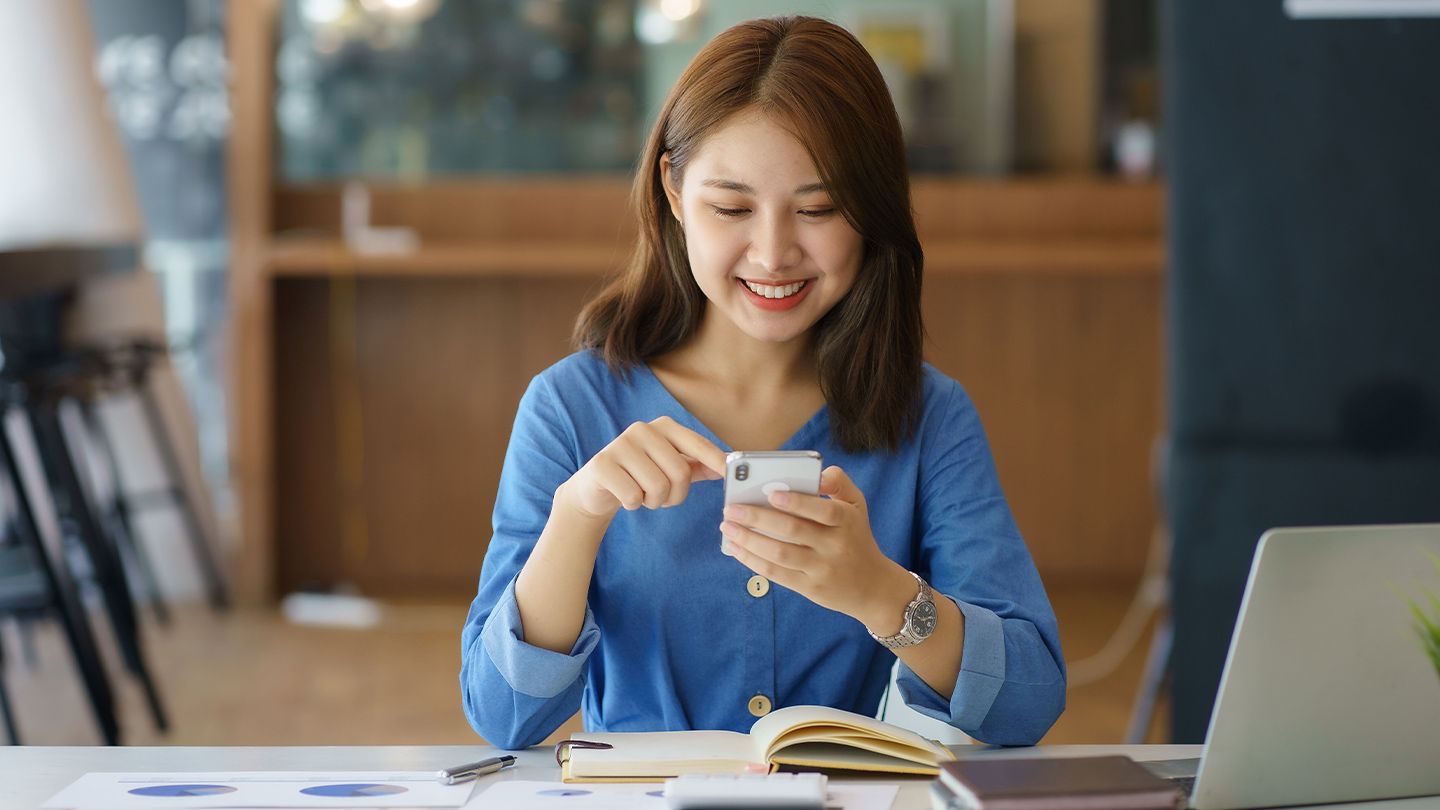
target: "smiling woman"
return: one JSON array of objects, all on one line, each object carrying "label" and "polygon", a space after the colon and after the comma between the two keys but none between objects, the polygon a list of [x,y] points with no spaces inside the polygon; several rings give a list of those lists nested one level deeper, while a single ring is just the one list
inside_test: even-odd
[{"label": "smiling woman", "polygon": [[[898,656],[897,684],[906,704],[988,743],[1029,744],[1040,740],[1064,707],[1065,676],[1054,615],[1004,499],[976,411],[959,384],[922,363],[921,252],[913,222],[900,126],[878,70],[854,36],[822,19],[791,17],[749,21],[723,32],[703,48],[670,93],[642,156],[633,194],[640,234],[630,266],[585,309],[575,332],[580,351],[535,378],[520,405],[505,462],[481,584],[464,631],[462,677],[466,715],[482,737],[504,748],[542,741],[580,706],[590,731],[748,729],[755,717],[788,705],[819,704],[874,716]],[[816,451],[828,461],[817,495],[777,489],[765,505],[724,505],[716,480],[726,471],[726,450]],[[732,555],[721,554],[715,523]]]},{"label": "smiling woman", "polygon": [[[792,231],[775,217],[782,203],[795,219],[811,219],[819,226],[806,242],[827,254],[859,253],[854,287],[810,308],[826,318],[812,318],[814,365],[840,441],[852,449],[896,448],[911,425],[920,384],[923,331],[919,305],[923,256],[911,213],[909,182],[900,125],[879,70],[859,42],[839,26],[809,18],[791,18],[780,49],[774,20],[755,21],[725,30],[698,54],[674,86],[659,115],[640,162],[632,202],[639,220],[640,239],[628,273],[614,282],[583,312],[576,342],[599,351],[617,372],[677,348],[701,328],[708,294],[698,273],[692,277],[693,235],[681,221],[700,227],[713,220],[744,216],[763,241],[748,248],[755,267],[793,260],[785,256],[757,256],[756,250],[793,250]],[[704,221],[682,211],[680,189],[690,188],[690,200],[712,214]],[[774,286],[798,272],[789,268],[788,275],[767,270],[749,281]],[[753,211],[760,186],[767,188],[766,211]],[[700,178],[684,182],[697,160]],[[770,54],[760,70],[757,52]]]}]

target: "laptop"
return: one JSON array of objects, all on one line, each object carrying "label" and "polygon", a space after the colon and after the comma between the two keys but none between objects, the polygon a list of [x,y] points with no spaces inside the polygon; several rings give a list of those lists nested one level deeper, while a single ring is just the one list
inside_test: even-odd
[{"label": "laptop", "polygon": [[1427,654],[1406,596],[1440,625],[1440,525],[1413,525],[1274,529],[1262,535],[1256,550],[1190,798],[1195,810],[1224,810],[1440,795],[1440,664]]}]

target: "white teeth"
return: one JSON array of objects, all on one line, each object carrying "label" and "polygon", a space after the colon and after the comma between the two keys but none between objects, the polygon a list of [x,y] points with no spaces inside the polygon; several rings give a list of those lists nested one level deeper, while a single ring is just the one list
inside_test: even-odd
[{"label": "white teeth", "polygon": [[788,297],[794,294],[804,287],[806,282],[798,282],[781,286],[770,286],[754,284],[748,281],[744,281],[748,289],[758,295],[771,299]]}]

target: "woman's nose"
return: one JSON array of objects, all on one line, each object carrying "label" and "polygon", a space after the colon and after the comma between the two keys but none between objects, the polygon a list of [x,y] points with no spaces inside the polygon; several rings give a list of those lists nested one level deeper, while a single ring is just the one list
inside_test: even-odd
[{"label": "woman's nose", "polygon": [[750,263],[768,272],[774,273],[798,263],[802,253],[793,225],[783,217],[767,218],[757,224],[757,230],[753,235],[747,257]]}]

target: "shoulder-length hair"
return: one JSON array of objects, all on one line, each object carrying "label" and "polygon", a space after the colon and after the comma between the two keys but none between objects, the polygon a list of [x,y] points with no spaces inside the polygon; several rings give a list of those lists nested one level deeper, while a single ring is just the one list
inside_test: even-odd
[{"label": "shoulder-length hair", "polygon": [[660,174],[660,157],[669,152],[674,183],[679,187],[687,164],[707,137],[741,112],[758,111],[787,127],[807,150],[831,200],[864,240],[864,257],[852,289],[816,324],[815,357],[822,391],[829,406],[833,437],[847,452],[894,450],[913,433],[921,399],[923,331],[920,302],[923,258],[913,219],[902,131],[884,80],[871,57],[851,34],[833,23],[811,17],[793,16],[747,21],[720,33],[697,54],[669,93],[647,142],[631,192],[640,232],[627,270],[612,280],[583,310],[574,332],[577,346],[598,352],[621,377],[637,364],[677,348],[697,331],[707,302],[690,270],[683,231],[670,213]]}]

